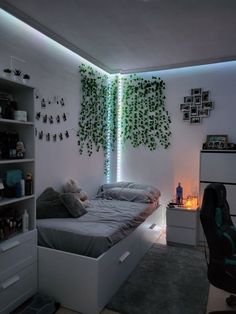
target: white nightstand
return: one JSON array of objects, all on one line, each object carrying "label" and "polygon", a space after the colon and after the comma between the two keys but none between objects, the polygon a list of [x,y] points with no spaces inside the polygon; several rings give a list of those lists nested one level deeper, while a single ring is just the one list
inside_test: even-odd
[{"label": "white nightstand", "polygon": [[197,220],[198,208],[194,209],[190,209],[179,207],[175,207],[171,208],[167,207],[166,216],[167,227],[166,234],[166,239],[168,244],[175,243],[189,245],[196,246],[197,242]]}]

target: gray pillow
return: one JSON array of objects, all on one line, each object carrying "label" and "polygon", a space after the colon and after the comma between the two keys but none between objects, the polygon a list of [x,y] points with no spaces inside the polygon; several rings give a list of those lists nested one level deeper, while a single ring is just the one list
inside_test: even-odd
[{"label": "gray pillow", "polygon": [[104,191],[101,196],[103,199],[118,200],[133,202],[144,203],[150,203],[154,201],[153,198],[152,194],[146,191],[140,189],[122,188],[118,187],[114,187]]},{"label": "gray pillow", "polygon": [[81,216],[87,213],[87,211],[84,206],[81,202],[80,200],[76,199],[73,193],[61,193],[59,197],[64,206],[65,206],[71,215],[76,218]]},{"label": "gray pillow", "polygon": [[72,216],[60,199],[60,193],[59,193],[52,188],[50,187],[45,189],[43,193],[37,198],[36,203],[36,213],[37,219],[58,218],[71,218]]}]

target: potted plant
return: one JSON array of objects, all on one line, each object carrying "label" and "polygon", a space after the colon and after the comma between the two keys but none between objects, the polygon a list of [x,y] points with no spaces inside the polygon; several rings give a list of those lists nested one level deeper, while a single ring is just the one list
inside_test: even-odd
[{"label": "potted plant", "polygon": [[22,70],[16,69],[13,71],[14,77],[14,79],[18,80],[21,76],[22,72],[20,71]]},{"label": "potted plant", "polygon": [[6,77],[10,77],[12,72],[12,70],[8,68],[4,68],[6,69],[3,69],[4,75]]},{"label": "potted plant", "polygon": [[28,83],[28,82],[30,79],[30,75],[26,74],[24,74],[23,77],[23,81],[24,83]]}]

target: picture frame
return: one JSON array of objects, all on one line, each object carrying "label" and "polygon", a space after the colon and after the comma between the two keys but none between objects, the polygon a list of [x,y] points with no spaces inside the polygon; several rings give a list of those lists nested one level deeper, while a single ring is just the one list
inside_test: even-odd
[{"label": "picture frame", "polygon": [[183,114],[183,120],[185,121],[189,121],[190,117],[189,111],[185,111]]},{"label": "picture frame", "polygon": [[200,96],[202,92],[202,89],[200,88],[193,88],[195,89],[191,89],[191,95],[195,96],[199,95],[197,96]]},{"label": "picture frame", "polygon": [[205,101],[209,101],[209,91],[203,91],[201,97],[202,95],[202,101],[204,102]]},{"label": "picture frame", "polygon": [[184,99],[184,103],[192,103],[193,101],[193,96],[185,96]]},{"label": "picture frame", "polygon": [[183,111],[189,111],[190,109],[190,105],[185,103],[186,104],[180,104],[180,110]]},{"label": "picture frame", "polygon": [[227,149],[228,145],[228,136],[226,135],[207,135],[206,141],[206,145],[207,149],[217,149],[215,150],[222,149]]},{"label": "picture frame", "polygon": [[197,116],[198,111],[196,106],[192,106],[191,108],[190,106],[190,115],[193,116]]},{"label": "picture frame", "polygon": [[203,102],[202,104],[202,108],[205,109],[211,109],[209,110],[213,109],[214,105],[214,103],[212,102]]},{"label": "picture frame", "polygon": [[210,112],[209,109],[204,109],[206,108],[202,109],[199,109],[198,112],[198,116],[204,118],[205,117],[209,117]]},{"label": "picture frame", "polygon": [[194,96],[194,103],[197,105],[201,105],[201,96]]},{"label": "picture frame", "polygon": [[199,124],[201,122],[201,118],[199,117],[191,117],[190,119],[190,123],[193,124]]}]

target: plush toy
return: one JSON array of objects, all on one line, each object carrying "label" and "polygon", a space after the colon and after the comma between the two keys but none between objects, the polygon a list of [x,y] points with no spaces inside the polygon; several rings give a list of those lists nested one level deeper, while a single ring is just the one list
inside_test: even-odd
[{"label": "plush toy", "polygon": [[63,191],[66,193],[68,193],[69,192],[74,194],[75,198],[79,199],[83,204],[86,208],[87,207],[89,206],[89,202],[87,193],[84,191],[83,191],[81,187],[79,187],[78,183],[76,180],[72,179],[68,179],[65,183],[63,187]]},{"label": "plush toy", "polygon": [[24,145],[22,141],[18,141],[16,144],[16,158],[20,158],[18,159],[24,158],[25,150],[25,149]]}]

